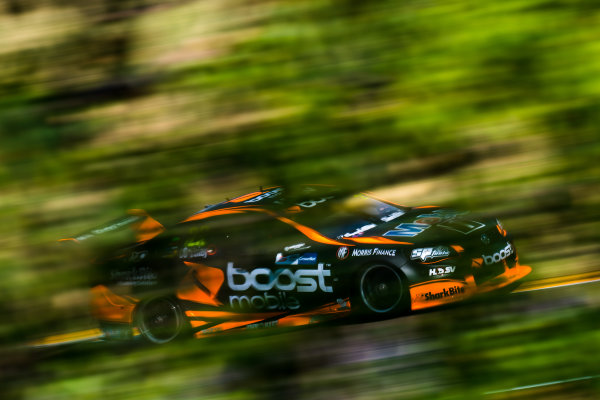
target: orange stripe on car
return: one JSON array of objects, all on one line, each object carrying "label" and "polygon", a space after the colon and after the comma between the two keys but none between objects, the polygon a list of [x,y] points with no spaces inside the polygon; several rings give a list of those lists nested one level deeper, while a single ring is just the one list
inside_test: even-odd
[{"label": "orange stripe on car", "polygon": [[350,240],[358,243],[369,244],[394,244],[409,245],[413,245],[413,243],[407,242],[401,242],[381,237],[359,237],[357,238],[343,238],[346,240]]},{"label": "orange stripe on car", "polygon": [[278,216],[277,217],[279,220],[292,226],[302,233],[310,239],[316,242],[327,244],[342,246],[353,246],[353,245],[333,240],[324,236],[315,230],[284,217]]},{"label": "orange stripe on car", "polygon": [[149,215],[146,211],[139,209],[132,209],[127,211],[129,215],[144,217],[144,219],[139,222],[137,222],[131,227],[136,233],[136,242],[143,242],[151,239],[163,232],[165,229],[163,225]]},{"label": "orange stripe on car", "polygon": [[[184,278],[181,284],[181,288],[177,292],[177,297],[183,300],[187,300],[203,304],[218,306],[223,305],[216,297],[225,279],[223,271],[218,268],[211,267],[201,264],[184,261],[184,264],[192,268]],[[204,287],[203,289],[196,283],[195,279]]]},{"label": "orange stripe on car", "polygon": [[260,192],[255,192],[244,195],[231,200],[229,201],[232,203],[237,203],[245,201],[253,198],[263,193],[263,192],[258,191]]},{"label": "orange stripe on car", "polygon": [[234,317],[239,316],[239,314],[225,311],[185,311],[186,315],[189,317],[212,318],[230,318]]},{"label": "orange stripe on car", "polygon": [[63,242],[72,241],[78,243],[80,242],[75,238],[62,238],[64,239],[59,239],[58,242]]},{"label": "orange stripe on car", "polygon": [[304,225],[298,223],[288,218],[283,217],[272,211],[266,209],[243,206],[241,207],[236,207],[199,213],[188,218],[181,222],[186,222],[208,218],[217,215],[221,215],[250,212],[261,212],[272,216],[293,227],[315,242],[340,246],[354,246],[351,244],[340,242],[329,238],[321,234],[315,230]]},{"label": "orange stripe on car", "polygon": [[297,326],[307,325],[311,323],[311,317],[307,316],[303,316],[293,315],[295,316],[291,316],[285,317],[283,318],[278,321],[278,326],[284,327]]},{"label": "orange stripe on car", "polygon": [[462,281],[446,279],[442,279],[431,282],[426,282],[414,285],[410,287],[411,303],[412,310],[417,310],[437,306],[454,302],[464,299],[472,293],[472,290],[466,282]]},{"label": "orange stripe on car", "polygon": [[263,319],[272,317],[281,313],[277,312],[263,313],[238,313],[223,311],[209,311],[199,310],[197,311],[189,310],[185,312],[188,317],[201,318],[207,318],[220,319],[220,318],[236,320],[237,321],[251,319]]},{"label": "orange stripe on car", "polygon": [[448,257],[446,258],[445,258],[433,261],[428,262],[424,262],[422,261],[419,263],[425,265],[436,264],[440,262],[445,261],[451,258]]},{"label": "orange stripe on car", "polygon": [[239,213],[243,213],[245,208],[248,206],[240,206],[238,207],[234,207],[216,210],[197,213],[197,214],[193,215],[182,221],[182,223],[191,221],[195,221],[204,219],[215,216],[222,215],[234,214]]},{"label": "orange stripe on car", "polygon": [[103,285],[99,285],[91,288],[92,301],[91,299],[93,316],[97,319],[100,320],[131,323],[133,311],[137,302],[137,299],[130,299],[116,294]]},{"label": "orange stripe on car", "polygon": [[500,234],[505,237],[507,236],[507,232],[498,224],[497,223],[496,227]]}]

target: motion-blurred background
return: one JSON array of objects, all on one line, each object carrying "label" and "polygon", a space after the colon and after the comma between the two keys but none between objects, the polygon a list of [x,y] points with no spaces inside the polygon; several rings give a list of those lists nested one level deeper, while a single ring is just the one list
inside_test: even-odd
[{"label": "motion-blurred background", "polygon": [[[171,223],[215,202],[273,184],[332,183],[351,191],[368,189],[407,205],[437,204],[496,214],[515,236],[522,262],[535,267],[531,280],[597,271],[600,252],[600,4],[593,0],[366,1],[350,0],[179,0],[4,0],[0,5],[0,295],[2,351],[0,392],[23,399],[234,398],[346,399],[391,398],[598,398],[600,339],[597,286],[577,287],[535,295],[373,324],[319,328],[279,334],[246,335],[169,345],[161,348],[86,347],[50,352],[19,348],[27,339],[88,327],[86,260],[68,258],[58,250],[55,242],[122,215],[128,208],[143,208],[160,221]],[[501,390],[553,381],[563,383],[506,392]]]}]

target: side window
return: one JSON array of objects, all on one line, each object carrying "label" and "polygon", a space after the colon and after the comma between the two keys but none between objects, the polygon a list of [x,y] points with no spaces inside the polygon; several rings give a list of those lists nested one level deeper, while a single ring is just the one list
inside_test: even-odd
[{"label": "side window", "polygon": [[274,254],[281,251],[287,247],[291,247],[303,241],[306,242],[308,239],[293,227],[273,217],[270,217],[258,223],[253,225],[251,235],[252,236],[251,245],[255,253]]},{"label": "side window", "polygon": [[188,259],[190,255],[200,258],[218,259],[223,258],[237,258],[247,256],[272,255],[283,251],[286,247],[290,247],[309,240],[293,227],[269,215],[261,213],[247,213],[218,216],[196,222],[187,223],[180,240],[180,256]]},{"label": "side window", "polygon": [[242,233],[244,229],[245,221],[239,218],[239,214],[231,215],[218,216],[196,222],[192,222],[187,230],[186,238],[189,242],[191,240],[206,245],[213,245],[224,246],[231,242],[235,242],[235,244],[239,244],[243,237]]}]

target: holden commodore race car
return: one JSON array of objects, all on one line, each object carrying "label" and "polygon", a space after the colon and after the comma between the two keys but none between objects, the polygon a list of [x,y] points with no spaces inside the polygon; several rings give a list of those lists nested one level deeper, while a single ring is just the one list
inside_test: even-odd
[{"label": "holden commodore race car", "polygon": [[153,343],[165,343],[186,332],[201,337],[224,331],[279,326],[305,325],[352,315],[367,320],[387,318],[460,301],[477,294],[515,285],[532,270],[520,264],[512,239],[498,220],[435,206],[407,207],[380,198],[368,192],[347,196],[332,187],[312,185],[293,190],[282,187],[267,188],[210,206],[167,229],[142,210],[131,210],[128,216],[74,238],[62,240],[82,243],[114,231],[133,229],[136,239],[95,264],[97,275],[92,290],[92,313],[109,339],[138,335]]}]

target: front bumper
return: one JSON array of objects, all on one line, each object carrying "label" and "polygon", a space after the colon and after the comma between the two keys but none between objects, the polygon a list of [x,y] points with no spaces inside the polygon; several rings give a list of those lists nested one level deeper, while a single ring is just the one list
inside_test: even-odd
[{"label": "front bumper", "polygon": [[516,266],[510,268],[506,268],[503,273],[483,283],[478,285],[476,289],[477,293],[483,293],[499,289],[510,285],[514,283],[528,275],[532,270],[531,266],[520,265],[517,260]]}]

